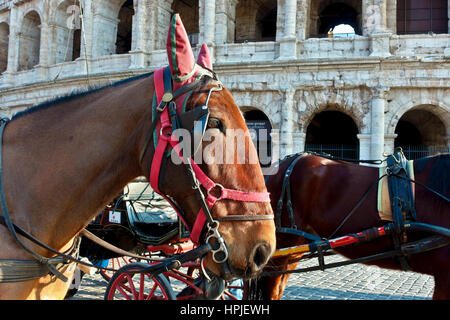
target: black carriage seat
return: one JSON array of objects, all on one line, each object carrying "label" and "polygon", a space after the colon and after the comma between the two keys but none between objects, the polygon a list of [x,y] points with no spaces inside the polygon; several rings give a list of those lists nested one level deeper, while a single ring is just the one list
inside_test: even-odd
[{"label": "black carriage seat", "polygon": [[155,245],[164,243],[178,235],[180,232],[180,224],[176,212],[166,200],[152,190],[148,183],[136,182],[128,185],[123,200],[125,201],[130,226],[140,242],[147,244]]}]

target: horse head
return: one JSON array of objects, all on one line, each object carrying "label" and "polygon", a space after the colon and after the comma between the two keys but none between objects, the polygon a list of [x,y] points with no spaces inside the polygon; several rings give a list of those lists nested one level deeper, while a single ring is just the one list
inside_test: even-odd
[{"label": "horse head", "polygon": [[[153,121],[156,113],[161,112],[159,122],[152,132],[154,155],[142,158],[145,170],[151,161],[150,179],[153,189],[160,192],[176,208],[183,208],[178,214],[191,232],[191,238],[197,243],[209,242],[214,249],[203,260],[204,266],[226,279],[237,277],[252,277],[257,275],[268,261],[275,248],[275,229],[270,201],[265,185],[257,154],[242,114],[234,101],[230,91],[225,88],[213,70],[208,48],[204,44],[196,61],[184,27],[178,15],[174,15],[171,22],[167,44],[169,66],[156,71],[154,77],[157,102],[154,106]],[[161,151],[170,151],[171,155],[162,155]],[[142,151],[143,157],[146,152],[145,147]],[[175,135],[176,130],[182,135]],[[162,148],[161,141],[166,144]]]}]

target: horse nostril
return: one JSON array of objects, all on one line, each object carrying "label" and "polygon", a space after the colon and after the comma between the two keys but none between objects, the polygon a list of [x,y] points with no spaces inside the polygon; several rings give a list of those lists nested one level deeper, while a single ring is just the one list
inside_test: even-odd
[{"label": "horse nostril", "polygon": [[271,255],[271,247],[266,242],[263,242],[256,244],[252,249],[249,256],[249,265],[251,269],[255,272],[258,271],[264,267],[264,266],[268,261]]}]

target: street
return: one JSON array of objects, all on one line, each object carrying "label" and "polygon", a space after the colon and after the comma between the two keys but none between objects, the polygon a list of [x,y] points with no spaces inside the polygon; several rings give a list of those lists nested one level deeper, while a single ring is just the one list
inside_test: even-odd
[{"label": "street", "polygon": [[[432,297],[434,286],[434,280],[431,276],[410,272],[395,271],[359,264],[353,264],[323,271],[314,271],[306,273],[294,274],[289,278],[287,287],[283,296],[282,300],[428,300]],[[98,273],[92,276],[84,275],[79,292],[69,300],[102,300],[107,284]],[[337,255],[324,258],[327,263],[343,260],[342,256]],[[317,264],[316,259],[302,263],[302,267],[313,266]]]}]

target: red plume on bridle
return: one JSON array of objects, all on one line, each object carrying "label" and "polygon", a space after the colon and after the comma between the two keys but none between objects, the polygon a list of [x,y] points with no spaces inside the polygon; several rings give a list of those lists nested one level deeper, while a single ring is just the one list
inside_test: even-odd
[{"label": "red plume on bridle", "polygon": [[[179,14],[173,14],[169,28],[166,46],[170,69],[172,76],[174,93],[180,88],[196,80],[200,73],[204,73],[205,71],[201,66],[212,70],[212,66],[210,54],[206,44],[202,45],[198,58],[196,63],[191,45],[186,31],[182,22]],[[176,103],[179,110],[182,108],[186,101],[185,102],[186,95],[182,95],[176,99]]]},{"label": "red plume on bridle", "polygon": [[189,39],[179,14],[175,14],[172,18],[170,25],[166,44],[169,63],[173,80],[177,82],[183,82],[192,77],[195,70],[195,60]]},{"label": "red plume on bridle", "polygon": [[[175,154],[189,165],[195,179],[207,192],[206,199],[202,199],[202,205],[191,230],[191,237],[195,243],[199,243],[205,224],[214,232],[205,240],[215,239],[220,246],[212,251],[213,262],[222,263],[228,259],[228,251],[224,240],[217,229],[220,223],[211,216],[211,210],[218,200],[226,199],[245,202],[270,202],[269,192],[252,192],[248,193],[240,190],[228,189],[210,179],[192,158],[188,158],[180,148],[179,140],[172,131],[178,128],[177,122],[183,123],[181,116],[188,116],[185,121],[200,123],[200,130],[195,128],[196,124],[189,130],[198,131],[203,135],[207,122],[209,112],[208,103],[212,91],[221,91],[224,87],[213,71],[210,55],[206,44],[202,45],[197,64],[185,29],[178,14],[172,17],[167,40],[167,52],[170,66],[155,70],[154,75],[155,97],[153,106],[155,111],[152,115],[152,121],[157,120],[156,130],[153,129],[155,148],[150,171],[150,182],[152,188],[172,204],[171,199],[159,190],[159,177],[163,161],[168,147],[172,148],[172,155]],[[191,94],[200,85],[209,85],[208,92],[204,94],[205,101],[202,106],[198,105],[191,110],[186,110],[186,104]],[[253,215],[233,215],[229,217],[221,217],[222,221],[232,221],[273,220],[273,215],[266,215],[258,216]],[[221,190],[219,197],[214,196],[210,191],[218,186]],[[202,76],[208,76],[214,83],[202,82]],[[174,205],[176,211],[184,223],[184,217]],[[147,148],[146,144],[141,155],[141,162]],[[174,111],[178,114],[178,119],[173,119]],[[204,194],[198,186],[197,193]],[[174,109],[174,98],[177,110]],[[201,113],[187,113],[197,111]]]},{"label": "red plume on bridle", "polygon": [[209,50],[206,43],[203,43],[199,54],[197,58],[197,64],[198,64],[211,70],[212,70],[212,63]]}]

